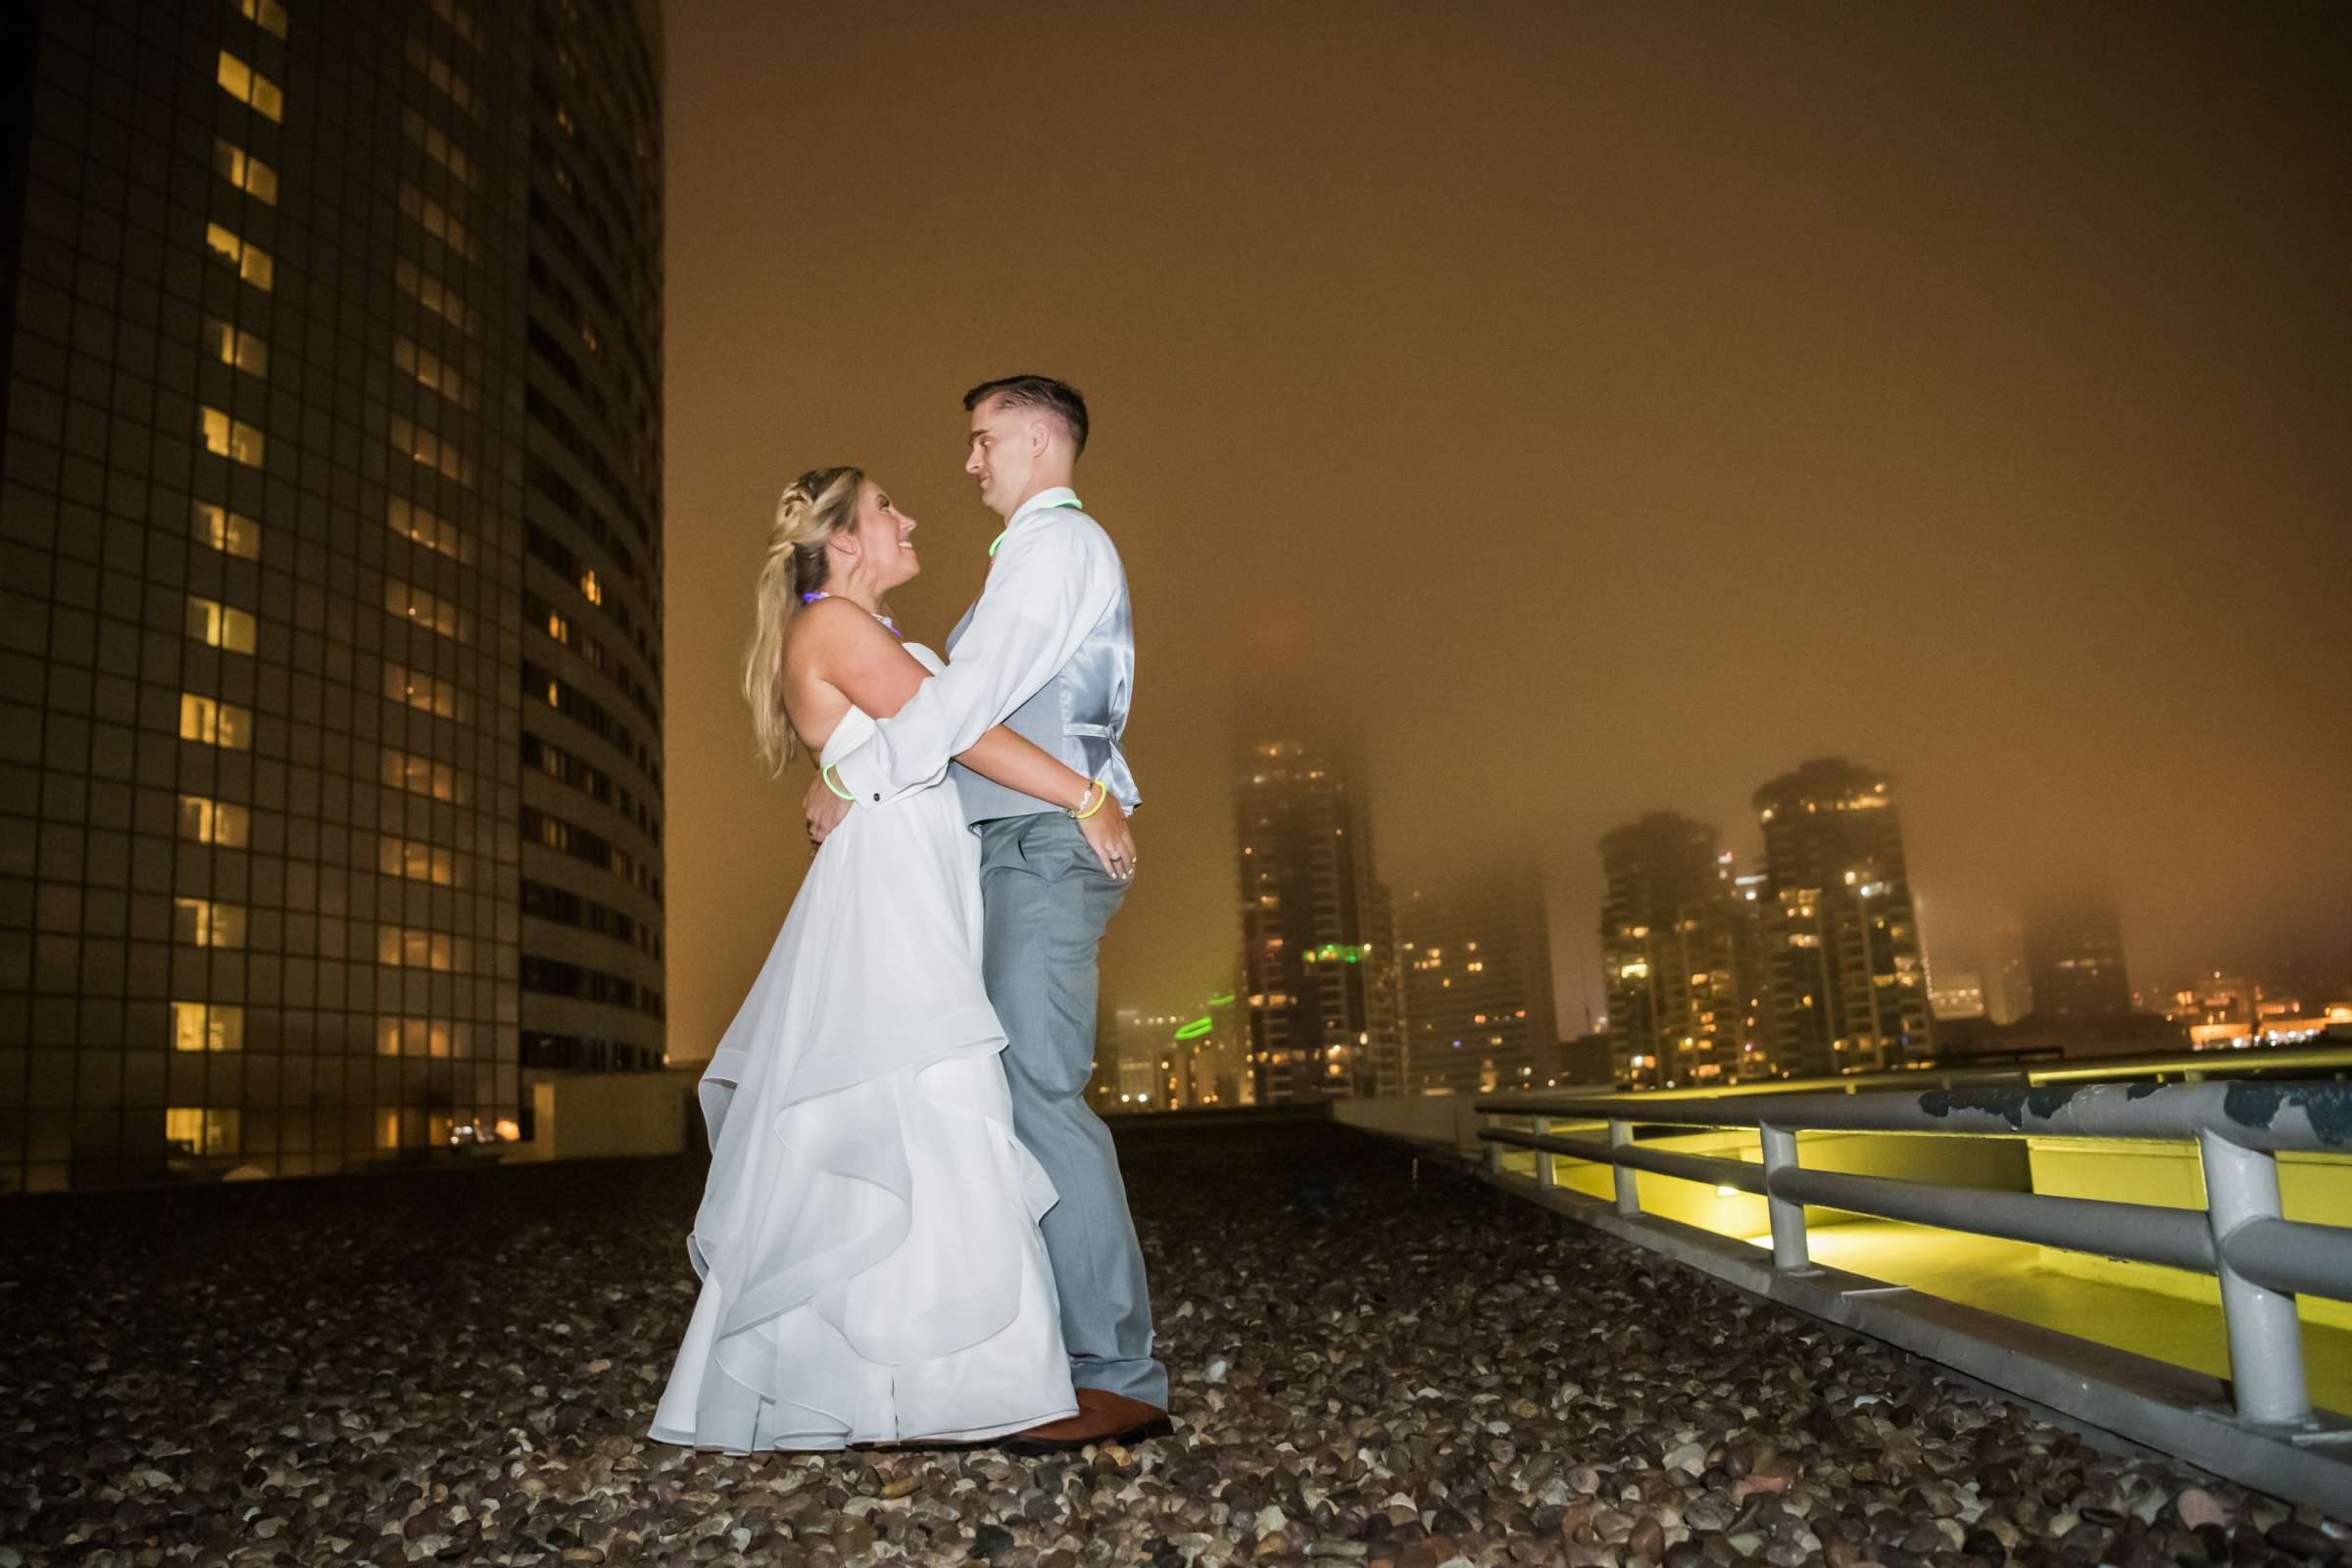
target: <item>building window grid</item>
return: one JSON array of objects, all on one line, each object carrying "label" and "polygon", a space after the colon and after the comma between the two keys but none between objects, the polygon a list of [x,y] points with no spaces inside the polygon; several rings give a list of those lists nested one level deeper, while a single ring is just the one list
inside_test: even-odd
[{"label": "building window grid", "polygon": [[[259,522],[223,505],[227,497],[216,494],[213,498],[192,502],[191,526],[200,547],[217,553],[220,559],[261,561]],[[207,745],[235,747],[239,745],[238,732],[243,729],[248,738],[242,743],[247,750],[251,748],[250,729],[253,710],[243,704],[216,695],[183,692],[184,697],[201,697],[213,705],[207,717],[191,726],[205,732],[202,737]],[[320,581],[319,575],[307,569],[297,569],[294,573],[281,577],[299,596],[306,584]],[[236,1140],[220,1133],[217,1126],[212,1137],[198,1140],[200,1146],[215,1152],[233,1147]],[[314,481],[305,475],[293,480],[302,493],[325,500],[323,476]],[[329,1124],[334,1119],[331,1114],[322,1120],[318,1136],[321,1147],[332,1146],[337,1130]],[[289,1131],[281,1144],[288,1150],[307,1149],[312,1141],[307,1131],[299,1136]],[[305,1015],[313,1020],[307,1027],[318,1028],[317,1019],[325,1018],[330,1025],[339,1014],[333,1009],[312,1009]],[[225,1107],[198,1107],[224,1111],[232,1123],[239,1112],[233,1104]],[[247,333],[251,347],[267,352],[258,333]],[[266,111],[282,118],[282,97]],[[245,427],[258,437],[262,421],[257,417]],[[224,1018],[230,1003],[213,1004],[215,1011]],[[264,1140],[265,1146],[273,1152],[282,1141],[272,1137]],[[332,1053],[336,1046],[329,1038],[318,1046],[319,1050]],[[348,589],[322,597],[320,602],[342,599]],[[219,355],[223,364],[237,365],[232,355]],[[261,93],[267,98],[269,88],[275,85],[265,78]],[[250,102],[254,90],[249,87],[239,97]],[[335,557],[342,560],[353,559],[348,553],[334,552]],[[407,1111],[395,1111],[393,1115],[415,1120]],[[338,498],[336,511],[348,506],[348,502]],[[348,645],[348,634],[334,639]],[[282,8],[270,13],[282,18]],[[207,905],[220,904],[220,900],[206,900]],[[289,437],[289,452],[296,452]],[[250,368],[259,370],[259,367],[237,366],[241,368]],[[232,426],[231,439],[238,437]],[[252,442],[243,443],[250,451]],[[347,377],[349,372],[345,369],[340,375]],[[502,365],[509,358],[501,355]],[[243,259],[241,254],[237,259],[242,266]],[[297,538],[302,531],[297,524]],[[230,803],[216,803],[225,807]],[[306,397],[305,402],[317,401]],[[214,344],[220,340],[216,333]]]}]

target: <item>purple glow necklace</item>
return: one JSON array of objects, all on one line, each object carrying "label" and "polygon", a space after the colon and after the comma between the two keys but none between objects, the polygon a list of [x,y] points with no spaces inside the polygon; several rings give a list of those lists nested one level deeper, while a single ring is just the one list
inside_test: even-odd
[{"label": "purple glow necklace", "polygon": [[[898,629],[890,616],[871,611],[866,612],[896,637],[903,641],[905,634]],[[837,597],[825,591],[815,591],[800,594],[803,605]]]}]

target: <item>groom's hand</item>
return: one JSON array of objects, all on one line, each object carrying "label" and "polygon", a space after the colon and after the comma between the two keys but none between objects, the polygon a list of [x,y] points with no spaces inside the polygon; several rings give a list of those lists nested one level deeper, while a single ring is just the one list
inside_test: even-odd
[{"label": "groom's hand", "polygon": [[804,801],[804,812],[811,848],[817,848],[848,814],[852,803],[841,798],[825,784],[821,776],[811,783]]}]

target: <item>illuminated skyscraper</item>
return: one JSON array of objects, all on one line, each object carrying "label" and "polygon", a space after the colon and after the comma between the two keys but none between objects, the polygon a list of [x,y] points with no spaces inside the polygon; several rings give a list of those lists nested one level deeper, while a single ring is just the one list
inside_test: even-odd
[{"label": "illuminated skyscraper", "polygon": [[1394,1064],[1400,1058],[1400,981],[1394,939],[1384,924],[1387,896],[1374,872],[1369,823],[1354,756],[1345,748],[1290,739],[1255,743],[1244,752],[1235,805],[1241,859],[1242,967],[1249,1009],[1249,1050],[1257,1102],[1276,1103],[1395,1091]]},{"label": "illuminated skyscraper", "polygon": [[1240,1005],[1238,992],[1227,990],[1191,1008],[1157,1012],[1136,1007],[1118,1007],[1107,1025],[1100,1031],[1095,1074],[1089,1092],[1100,1113],[1211,1108],[1254,1103],[1255,1084],[1247,1064],[1247,1009]]},{"label": "illuminated skyscraper", "polygon": [[2126,970],[2119,916],[2111,899],[2080,893],[2036,904],[2024,920],[2023,941],[2034,1015],[2042,1019],[2113,1017],[2132,1010],[2132,997]]},{"label": "illuminated skyscraper", "polygon": [[1612,831],[1600,843],[1606,888],[1600,929],[1614,1073],[1639,1088],[1736,1078],[1754,1069],[1756,1054],[1747,981],[1741,970],[1743,910],[1729,855],[1721,850],[1717,829],[1663,810]]},{"label": "illuminated skyscraper", "polygon": [[0,158],[6,161],[5,466],[0,820],[0,1190],[330,1171],[518,1131],[528,1052],[603,1065],[659,1061],[662,1038],[660,629],[661,65],[658,18],[630,0],[47,0],[10,9]]},{"label": "illuminated skyscraper", "polygon": [[1982,976],[1979,972],[1932,969],[1930,994],[1934,1014],[1938,1021],[1985,1017],[1986,1012]]},{"label": "illuminated skyscraper", "polygon": [[1763,830],[1769,902],[1763,908],[1764,949],[1773,973],[1774,1063],[1781,1070],[1812,1075],[1896,1066],[1925,1055],[1930,1046],[1929,1004],[1896,808],[1888,776],[1838,759],[1817,759],[1762,787],[1753,798]]},{"label": "illuminated skyscraper", "polygon": [[1543,880],[1533,864],[1497,865],[1485,874],[1464,876],[1434,892],[1417,892],[1405,900],[1398,915],[1405,992],[1404,1085],[1410,1093],[1476,1093],[1541,1085],[1558,1049],[1557,1023]]}]

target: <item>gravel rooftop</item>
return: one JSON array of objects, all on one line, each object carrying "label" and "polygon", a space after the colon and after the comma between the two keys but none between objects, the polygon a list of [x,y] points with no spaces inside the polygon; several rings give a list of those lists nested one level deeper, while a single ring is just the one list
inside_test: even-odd
[{"label": "gravel rooftop", "polygon": [[0,1568],[22,1564],[307,1563],[953,1564],[1061,1568],[1094,1563],[1665,1564],[2257,1563],[2325,1560],[2352,1549],[2352,1528],[2165,1461],[2113,1455],[1928,1366],[1572,1226],[1382,1144],[1323,1124],[1250,1124],[1120,1131],[1175,1392],[1176,1439],[1040,1460],[981,1449],[728,1457],[673,1449],[643,1437],[694,1295],[682,1240],[703,1180],[698,1157],[9,1200],[0,1269]]}]

